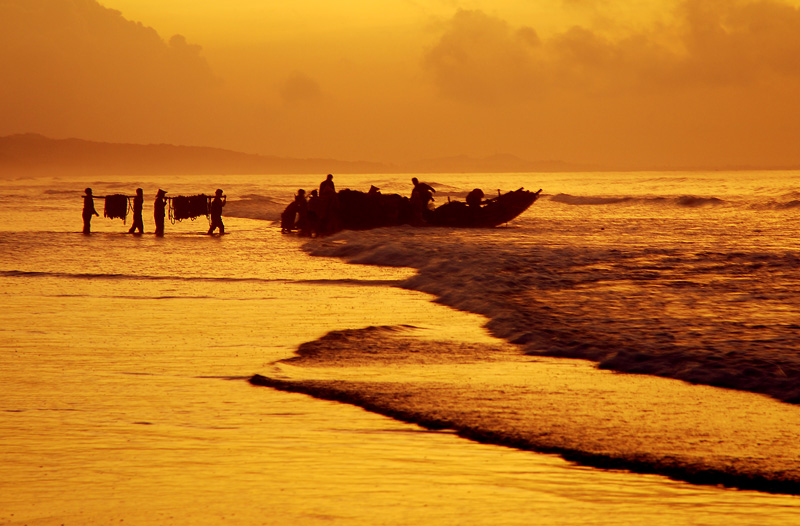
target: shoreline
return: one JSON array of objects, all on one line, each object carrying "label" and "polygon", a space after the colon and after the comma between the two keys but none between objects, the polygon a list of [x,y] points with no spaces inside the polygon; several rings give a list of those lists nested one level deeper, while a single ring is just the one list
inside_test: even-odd
[{"label": "shoreline", "polygon": [[660,475],[694,484],[715,485],[789,495],[800,495],[800,447],[787,437],[800,434],[800,416],[791,406],[757,394],[688,384],[677,380],[596,370],[589,362],[531,357],[507,347],[419,339],[398,329],[373,328],[333,332],[318,340],[301,345],[296,357],[274,363],[281,368],[281,378],[254,375],[249,383],[362,407],[366,410],[429,429],[451,429],[464,438],[478,442],[559,455],[567,460],[593,467]]},{"label": "shoreline", "polygon": [[[631,334],[607,324],[603,311],[611,307],[621,311],[636,311],[641,305],[598,303],[593,305],[594,311],[584,305],[568,304],[562,313],[537,295],[549,293],[548,286],[570,290],[606,276],[582,275],[571,282],[551,284],[561,278],[550,275],[548,263],[559,254],[532,252],[521,256],[500,246],[491,253],[465,252],[461,246],[434,232],[424,234],[428,239],[439,235],[435,248],[416,236],[424,235],[406,229],[402,246],[382,246],[371,239],[368,232],[358,232],[357,236],[345,233],[304,245],[303,250],[314,256],[333,257],[349,263],[379,266],[402,266],[414,269],[416,274],[400,283],[400,287],[433,295],[436,303],[487,318],[486,329],[495,337],[519,346],[529,356],[590,360],[600,369],[685,381],[690,383],[765,395],[797,408],[800,403],[800,358],[792,353],[771,353],[747,347],[747,341],[757,334],[762,338],[772,338],[775,346],[783,347],[800,325],[774,323],[781,333],[771,337],[760,324],[746,328],[740,345],[731,347],[725,342],[702,342],[689,330],[661,326],[657,320]],[[563,258],[573,258],[575,267],[603,263],[565,252]],[[616,282],[641,279],[635,266],[626,276],[613,278]],[[529,269],[539,269],[545,276],[540,283]],[[657,305],[662,299],[654,295],[647,300]],[[690,276],[677,275],[672,279],[689,280]],[[672,272],[668,264],[662,272]],[[482,275],[476,275],[475,268],[481,269]],[[609,302],[620,299],[607,297]]]}]

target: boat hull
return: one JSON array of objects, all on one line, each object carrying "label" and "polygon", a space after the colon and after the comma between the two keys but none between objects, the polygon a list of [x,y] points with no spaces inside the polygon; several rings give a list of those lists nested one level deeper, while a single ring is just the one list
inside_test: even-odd
[{"label": "boat hull", "polygon": [[305,227],[300,225],[299,213],[294,204],[290,205],[282,216],[282,228],[284,232],[298,231],[307,235],[326,235],[342,230],[364,230],[383,227],[404,225],[467,228],[491,228],[507,223],[528,209],[539,197],[541,190],[533,192],[521,188],[485,201],[479,205],[470,206],[460,201],[451,201],[431,210],[425,210],[421,217],[413,211],[410,199],[396,194],[368,193],[346,189],[326,198],[314,207],[319,210],[318,214],[306,219]]},{"label": "boat hull", "polygon": [[533,192],[521,188],[515,191],[508,192],[486,201],[479,206],[470,206],[460,201],[453,201],[440,206],[426,214],[426,220],[429,225],[440,226],[476,228],[491,228],[507,223],[517,217],[531,206],[539,197],[541,190]]}]

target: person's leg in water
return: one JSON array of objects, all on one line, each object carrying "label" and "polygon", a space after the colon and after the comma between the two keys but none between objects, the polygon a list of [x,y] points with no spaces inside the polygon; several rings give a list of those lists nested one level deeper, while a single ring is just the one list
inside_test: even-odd
[{"label": "person's leg in water", "polygon": [[207,234],[210,235],[213,233],[215,229],[219,228],[219,232],[221,235],[224,234],[224,225],[222,222],[221,218],[212,218],[212,220],[209,231],[208,230]]},{"label": "person's leg in water", "polygon": [[137,217],[134,217],[133,223],[132,226],[128,232],[132,234],[138,229],[140,234],[144,234],[143,225],[143,221],[141,217],[141,216]]}]

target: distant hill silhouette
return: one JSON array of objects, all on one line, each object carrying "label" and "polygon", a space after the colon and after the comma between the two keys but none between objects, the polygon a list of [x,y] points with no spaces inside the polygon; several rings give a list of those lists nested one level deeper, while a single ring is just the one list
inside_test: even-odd
[{"label": "distant hill silhouette", "polygon": [[242,153],[218,148],[182,146],[163,144],[142,145],[96,142],[77,139],[52,139],[36,134],[19,134],[0,138],[0,177],[19,177],[52,174],[116,175],[179,174],[256,174],[261,173],[302,174],[335,172],[344,173],[379,173],[389,171],[388,167],[379,163],[342,161],[326,159],[293,159]]},{"label": "distant hill silhouette", "polygon": [[497,154],[482,158],[476,158],[464,155],[423,160],[409,163],[403,167],[404,171],[419,173],[486,173],[493,172],[502,173],[525,172],[565,172],[595,170],[600,170],[600,168],[569,163],[557,160],[543,161],[529,161],[510,154]]},{"label": "distant hill silhouette", "polygon": [[0,138],[0,178],[46,175],[170,175],[193,174],[202,175],[235,174],[403,173],[466,173],[553,172],[595,170],[600,168],[570,164],[560,161],[546,161],[532,162],[510,155],[496,155],[484,158],[462,156],[423,160],[397,165],[368,162],[325,159],[296,159],[243,153],[219,148],[150,144],[146,145],[97,142],[78,139],[53,139],[37,134],[17,134]]}]

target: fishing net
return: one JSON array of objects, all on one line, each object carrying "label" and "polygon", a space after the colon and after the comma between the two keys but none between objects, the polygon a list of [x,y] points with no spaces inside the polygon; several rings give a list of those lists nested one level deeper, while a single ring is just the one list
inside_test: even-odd
[{"label": "fishing net", "polygon": [[129,201],[127,196],[122,194],[113,194],[105,197],[104,210],[104,216],[111,219],[120,218],[125,222],[129,208]]},{"label": "fishing net", "polygon": [[209,217],[209,201],[210,197],[204,194],[190,196],[175,196],[170,199],[170,218],[173,222],[188,219],[195,219],[201,216]]}]

